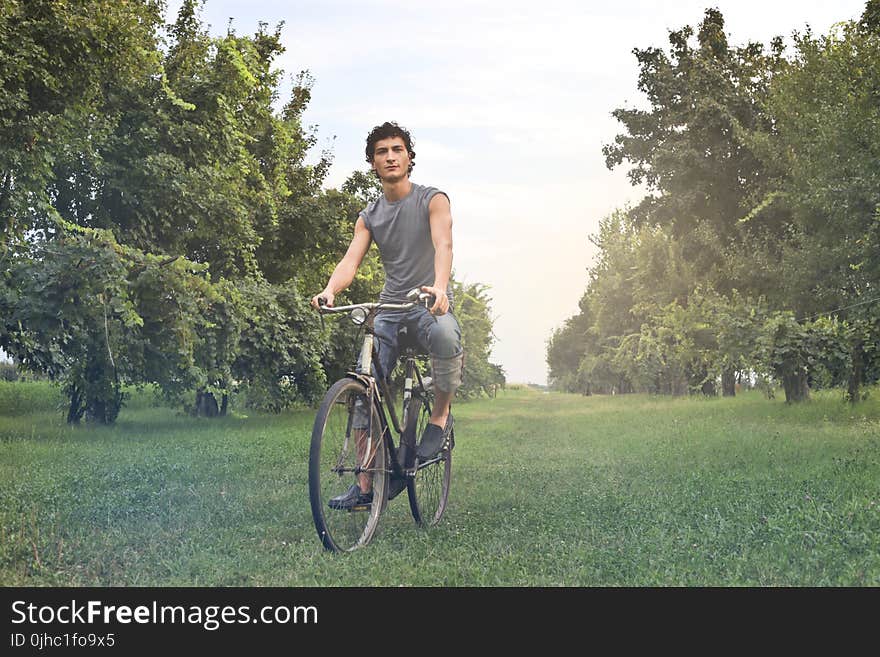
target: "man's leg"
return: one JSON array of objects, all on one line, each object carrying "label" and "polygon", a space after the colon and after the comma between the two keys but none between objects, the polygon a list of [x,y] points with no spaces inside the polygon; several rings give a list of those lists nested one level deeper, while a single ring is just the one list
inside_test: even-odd
[{"label": "man's leg", "polygon": [[[354,400],[351,412],[351,435],[354,440],[357,459],[357,464],[363,467],[369,467],[372,460],[375,456],[376,445],[374,441],[369,440],[370,411],[367,397],[359,394]],[[357,483],[350,486],[348,490],[330,499],[329,506],[334,509],[346,510],[361,504],[371,503],[372,477],[369,472],[359,472],[356,477]],[[368,446],[371,453],[367,454]]]},{"label": "man's leg", "polygon": [[[369,468],[376,453],[377,445],[376,440],[368,441],[368,431],[365,429],[354,429],[358,459],[358,463],[363,464],[363,467]],[[361,492],[365,494],[369,493],[372,487],[372,475],[367,472],[360,472],[357,476],[358,482]],[[370,455],[367,454],[368,444],[370,449]]]},{"label": "man's leg", "polygon": [[[374,334],[379,355],[378,369],[373,362],[372,374],[377,377],[379,368],[388,377],[396,364],[397,354],[397,329],[402,315],[391,313],[382,313],[374,320]],[[352,427],[359,464],[366,468],[370,466],[375,455],[378,444],[375,438],[378,434],[377,427],[373,427],[374,441],[368,441],[368,428],[370,424],[371,411],[366,395],[355,400],[353,412]],[[357,491],[354,485],[346,492],[330,500],[331,508],[349,508],[355,503],[361,501],[356,499],[358,490],[362,496],[369,495],[372,489],[372,475],[366,471],[357,474]],[[366,453],[370,443],[370,454]],[[361,364],[359,358],[358,369]]]},{"label": "man's leg", "polygon": [[419,319],[420,335],[425,336],[431,358],[435,397],[435,401],[429,424],[424,433],[417,453],[421,459],[431,458],[440,448],[445,438],[444,432],[447,424],[451,403],[455,393],[461,382],[463,355],[461,341],[461,329],[454,315],[450,313],[435,317],[426,312]]},{"label": "man's leg", "polygon": [[[378,363],[373,363],[372,373],[378,380],[380,371],[385,378],[389,377],[396,364],[398,352],[397,343],[397,331],[403,316],[398,313],[387,313],[381,313],[375,318],[373,329],[379,357]],[[377,440],[372,442],[371,454],[367,457],[367,433],[364,429],[357,436],[357,443],[359,462],[369,465],[374,457],[377,446]],[[372,487],[372,476],[368,473],[359,473],[358,482],[362,493],[368,493]]]},{"label": "man's leg", "polygon": [[454,396],[454,392],[446,392],[435,386],[435,402],[431,417],[429,421],[441,428],[445,428],[451,406],[451,402]]}]

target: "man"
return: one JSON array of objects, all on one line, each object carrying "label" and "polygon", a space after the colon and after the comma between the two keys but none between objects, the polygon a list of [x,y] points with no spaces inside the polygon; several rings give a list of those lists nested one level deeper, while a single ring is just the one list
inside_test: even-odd
[{"label": "man", "polygon": [[[384,312],[375,317],[374,330],[378,342],[379,365],[385,376],[390,376],[398,358],[397,331],[402,326],[427,349],[431,357],[435,397],[432,415],[420,438],[416,454],[423,461],[434,457],[441,449],[452,421],[449,411],[452,398],[461,381],[462,362],[461,329],[452,312],[452,293],[450,285],[452,262],[452,218],[448,196],[440,190],[412,183],[409,178],[414,166],[415,153],[409,132],[391,121],[374,128],[368,136],[365,151],[367,161],[382,183],[383,195],[363,210],[356,221],[353,238],[343,258],[335,268],[324,290],[312,299],[312,305],[317,308],[321,297],[328,306],[333,306],[335,297],[350,285],[372,242],[376,241],[387,278],[379,300],[383,302],[405,303],[407,293],[416,287],[433,295],[435,300],[430,309],[420,306],[406,312]],[[342,509],[369,503],[372,498],[371,477],[362,472],[350,490],[330,501],[330,507]]]}]

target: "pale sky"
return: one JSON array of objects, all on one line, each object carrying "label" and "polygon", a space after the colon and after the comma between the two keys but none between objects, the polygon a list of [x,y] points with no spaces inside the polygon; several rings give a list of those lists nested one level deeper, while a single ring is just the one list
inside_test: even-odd
[{"label": "pale sky", "polygon": [[[810,24],[815,33],[826,34],[834,23],[860,17],[865,0],[783,0],[711,0],[586,2],[571,0],[409,0],[207,0],[201,14],[213,34],[224,34],[231,17],[237,34],[252,34],[261,20],[272,29],[283,20],[282,40],[287,50],[276,64],[287,73],[285,92],[296,73],[307,68],[315,80],[305,122],[317,130],[316,161],[320,150],[331,149],[334,161],[326,186],[338,187],[354,169],[364,169],[364,139],[372,127],[390,119],[412,131],[417,155],[412,180],[447,191],[453,207],[454,273],[459,280],[490,285],[497,341],[491,360],[504,366],[509,382],[546,383],[545,343],[554,329],[577,311],[595,250],[588,240],[604,216],[643,197],[643,191],[629,187],[624,168],[607,170],[601,150],[622,128],[609,114],[617,107],[645,104],[636,87],[638,70],[632,48],[666,47],[668,30],[699,23],[707,7],[717,7],[725,17],[728,37],[733,45],[785,36]],[[171,21],[181,2],[168,0]]]}]

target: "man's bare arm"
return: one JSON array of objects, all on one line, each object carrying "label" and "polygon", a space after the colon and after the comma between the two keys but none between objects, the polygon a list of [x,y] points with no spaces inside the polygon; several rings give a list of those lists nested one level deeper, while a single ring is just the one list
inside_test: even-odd
[{"label": "man's bare arm", "polygon": [[323,297],[326,301],[326,305],[333,307],[335,296],[346,289],[353,281],[357,271],[371,244],[371,235],[362,217],[359,216],[355,224],[354,235],[345,255],[335,268],[324,290],[314,297],[311,302],[312,306],[318,308],[318,298]]},{"label": "man's bare arm", "polygon": [[424,291],[430,292],[437,298],[431,309],[432,314],[443,315],[449,310],[449,303],[446,293],[447,286],[451,275],[453,255],[452,250],[452,220],[450,203],[448,198],[445,194],[439,193],[434,195],[429,204],[429,218],[432,240],[435,251],[434,267],[435,271],[435,279],[432,285],[423,287]]}]

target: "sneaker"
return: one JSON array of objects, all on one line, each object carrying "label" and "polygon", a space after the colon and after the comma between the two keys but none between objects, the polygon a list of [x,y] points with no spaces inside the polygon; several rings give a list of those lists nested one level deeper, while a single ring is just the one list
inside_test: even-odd
[{"label": "sneaker", "polygon": [[340,510],[353,510],[361,508],[369,508],[372,502],[373,495],[372,491],[363,494],[357,484],[353,484],[346,493],[334,497],[329,500],[328,504],[330,508]]},{"label": "sneaker", "polygon": [[450,414],[447,420],[445,430],[429,422],[424,429],[418,446],[416,450],[416,455],[422,462],[427,461],[435,457],[440,452],[451,429],[452,425],[452,415]]}]

